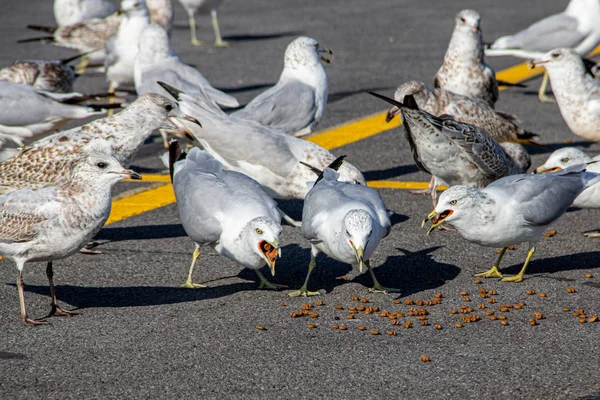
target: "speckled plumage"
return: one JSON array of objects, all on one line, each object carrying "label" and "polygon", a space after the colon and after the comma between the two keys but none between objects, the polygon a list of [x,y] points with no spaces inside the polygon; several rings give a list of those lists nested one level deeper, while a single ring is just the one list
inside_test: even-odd
[{"label": "speckled plumage", "polygon": [[167,120],[168,116],[182,115],[176,103],[157,94],[147,94],[139,98],[128,107],[114,116],[97,120],[77,128],[55,134],[23,148],[12,158],[0,164],[0,192],[27,187],[33,188],[63,180],[70,172],[70,163],[74,162],[85,152],[100,152],[111,154],[121,163],[128,166],[145,140],[157,128],[174,128]]},{"label": "speckled plumage", "polygon": [[434,87],[449,90],[458,94],[480,98],[493,107],[498,98],[498,86],[493,69],[484,63],[484,52],[480,24],[480,17],[478,13],[472,10],[463,10],[456,15],[456,25],[453,33],[442,65],[435,76]]},{"label": "speckled plumage", "polygon": [[60,61],[32,60],[26,60],[22,61],[16,61],[13,65],[5,67],[0,70],[0,80],[28,85],[48,92],[65,93],[73,92],[73,84],[76,78],[76,75],[73,68]]},{"label": "speckled plumage", "polygon": [[[396,100],[403,102],[406,95],[413,95],[419,108],[435,116],[450,115],[457,121],[477,126],[481,128],[495,140],[499,142],[517,142],[530,139],[532,135],[523,129],[520,122],[516,116],[495,110],[486,102],[479,98],[461,95],[441,88],[430,89],[426,87],[425,83],[417,81],[409,81],[398,87],[394,96]],[[388,114],[388,119],[400,111],[393,106]]]},{"label": "speckled plumage", "polygon": [[562,116],[565,122],[574,134],[586,140],[600,142],[600,82],[596,81],[592,75],[588,74],[581,58],[574,50],[564,48],[550,51],[539,59],[535,60],[533,64],[543,66],[548,73],[554,94]]}]

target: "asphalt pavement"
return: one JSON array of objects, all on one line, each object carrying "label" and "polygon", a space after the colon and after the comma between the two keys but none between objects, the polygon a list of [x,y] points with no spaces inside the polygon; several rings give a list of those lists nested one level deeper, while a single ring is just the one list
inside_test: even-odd
[{"label": "asphalt pavement", "polygon": [[[503,283],[490,278],[477,285],[473,273],[489,269],[496,257],[494,250],[466,242],[457,233],[437,231],[427,237],[419,222],[431,209],[431,199],[402,190],[380,190],[395,224],[371,260],[381,284],[401,289],[401,295],[369,294],[370,277],[321,255],[308,287],[324,293],[315,299],[288,298],[286,293],[301,286],[309,259],[309,247],[297,228],[285,225],[283,255],[277,264],[275,281],[291,287],[280,292],[257,290],[256,274],[224,258],[208,247],[202,249],[194,280],[208,284],[207,289],[185,290],[178,287],[185,279],[193,248],[181,226],[175,203],[110,225],[98,234],[100,256],[77,254],[54,264],[59,304],[83,314],[72,318],[51,318],[51,326],[25,327],[20,321],[14,264],[0,260],[0,399],[186,398],[279,399],[283,398],[518,399],[600,399],[600,323],[581,323],[574,313],[581,308],[588,316],[600,314],[600,239],[586,239],[581,233],[600,227],[597,210],[571,210],[551,227],[557,234],[542,239],[523,283]],[[215,87],[226,90],[244,104],[279,78],[285,46],[298,35],[312,36],[335,53],[334,64],[326,66],[329,80],[329,100],[319,131],[386,109],[385,104],[363,92],[373,90],[389,95],[405,80],[419,79],[431,84],[443,57],[454,23],[455,13],[468,7],[480,11],[486,41],[522,28],[536,20],[567,7],[564,0],[447,1],[349,0],[225,0],[219,12],[221,31],[230,48],[191,47],[186,15],[177,1],[173,45],[182,60],[199,68]],[[333,150],[363,170],[368,180],[428,181],[429,177],[416,169],[401,127]],[[24,58],[63,58],[74,53],[42,44],[16,44],[17,40],[36,36],[25,24],[52,25],[52,1],[30,0],[23,2],[4,2],[0,16],[0,54],[3,66]],[[502,92],[496,109],[517,114],[527,129],[539,133],[541,142],[557,147],[575,145],[594,155],[600,152],[600,145],[583,142],[567,129],[555,104],[541,104],[537,99],[538,79],[525,88],[511,88]],[[49,311],[50,296],[42,262],[25,266],[26,304],[32,317],[41,317]],[[132,168],[144,172],[161,172],[159,136],[142,150]],[[526,244],[506,255],[500,271],[510,274],[518,272],[527,253]],[[80,92],[97,92],[107,89],[102,74],[82,75],[75,87]],[[214,40],[209,20],[198,18],[200,40]],[[498,71],[520,61],[509,58],[487,58]],[[301,215],[301,202],[287,201],[281,206],[298,219]],[[362,306],[379,309],[348,320],[349,308]],[[550,152],[530,147],[534,166],[540,165]],[[309,302],[318,316],[289,317]],[[428,325],[407,313],[426,308]],[[121,183],[117,193],[149,183]],[[484,314],[491,310],[508,321],[506,326]],[[405,313],[395,320],[379,316],[382,311]],[[474,308],[471,313],[450,313],[464,306]],[[463,322],[461,316],[479,316],[476,322]],[[441,304],[426,306],[441,292]],[[499,306],[524,304],[501,313]],[[530,325],[536,311],[546,317]],[[331,325],[346,326],[346,330],[333,329]]]}]

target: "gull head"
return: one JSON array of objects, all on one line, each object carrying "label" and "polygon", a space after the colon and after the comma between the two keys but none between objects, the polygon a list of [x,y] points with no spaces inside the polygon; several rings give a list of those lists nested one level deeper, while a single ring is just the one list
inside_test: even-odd
[{"label": "gull head", "polygon": [[364,261],[364,251],[372,238],[373,230],[373,222],[370,215],[367,211],[360,209],[355,209],[349,211],[345,216],[343,221],[344,227],[343,237],[354,252],[361,273],[363,271]]},{"label": "gull head", "polygon": [[307,66],[312,66],[319,65],[320,61],[330,64],[332,62],[330,58],[323,56],[323,54],[333,55],[331,50],[321,47],[318,42],[314,39],[306,37],[299,37],[293,41],[287,46],[284,57],[284,67],[293,68],[299,68]]},{"label": "gull head", "polygon": [[592,159],[582,151],[576,148],[570,147],[566,147],[553,152],[544,164],[535,169],[534,173],[549,173],[561,170],[573,165],[582,164],[586,164],[592,161]]},{"label": "gull head", "polygon": [[[420,81],[410,81],[403,84],[398,87],[394,94],[394,99],[399,102],[404,103],[405,96],[411,95],[414,97],[418,104],[424,104],[427,98],[428,90],[424,82]],[[389,110],[386,116],[386,122],[390,122],[394,117],[400,113],[400,109],[396,106],[392,106]]]},{"label": "gull head", "polygon": [[143,117],[145,122],[149,122],[155,124],[157,128],[168,129],[179,129],[178,125],[174,123],[174,119],[181,119],[192,122],[195,124],[200,125],[197,120],[184,114],[179,107],[178,103],[159,94],[153,93],[149,93],[141,96],[127,108],[132,107],[137,104],[136,109],[131,111]]},{"label": "gull head", "polygon": [[74,181],[81,181],[101,186],[106,185],[110,187],[119,181],[127,178],[136,179],[141,179],[140,175],[132,170],[126,169],[113,157],[107,154],[94,152],[88,154],[82,158],[80,162],[75,165],[72,171],[71,178]]},{"label": "gull head", "polygon": [[161,25],[155,24],[151,24],[144,28],[140,37],[138,58],[142,57],[143,61],[154,62],[175,55],[175,53],[172,47],[166,31]]},{"label": "gull head", "polygon": [[429,220],[432,224],[426,235],[445,222],[451,222],[457,229],[461,229],[457,225],[469,214],[469,210],[474,208],[477,195],[480,192],[475,188],[459,185],[451,187],[442,193],[434,210],[428,214],[427,219],[423,221],[422,227]]},{"label": "gull head", "polygon": [[466,9],[461,11],[456,15],[455,20],[456,24],[455,26],[455,30],[468,33],[471,32],[480,35],[481,33],[481,29],[480,24],[481,18],[478,12],[468,9]]},{"label": "gull head", "polygon": [[128,15],[141,15],[148,14],[148,10],[146,4],[144,0],[122,0],[120,6],[120,11]]},{"label": "gull head", "polygon": [[272,275],[275,275],[275,263],[277,258],[281,256],[281,250],[279,246],[279,238],[282,230],[281,225],[270,218],[266,217],[256,217],[247,224],[247,239],[251,247],[256,254],[265,261],[268,267],[270,268]]},{"label": "gull head", "polygon": [[563,72],[572,72],[578,65],[581,73],[585,73],[585,67],[581,58],[574,49],[564,48],[558,48],[560,49],[555,49],[548,52],[541,57],[531,62],[529,66],[535,68],[542,65],[548,72],[557,71],[559,75]]}]

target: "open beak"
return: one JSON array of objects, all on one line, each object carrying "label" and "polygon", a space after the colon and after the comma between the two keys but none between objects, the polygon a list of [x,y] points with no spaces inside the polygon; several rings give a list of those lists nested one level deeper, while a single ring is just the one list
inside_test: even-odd
[{"label": "open beak", "polygon": [[364,250],[363,247],[355,247],[354,243],[351,241],[349,241],[352,248],[354,250],[358,265],[359,265],[359,269],[360,273],[362,273],[364,268],[364,262],[363,258],[364,254]]},{"label": "open beak", "polygon": [[321,47],[317,48],[317,53],[321,54],[322,53],[328,54],[332,56],[331,58],[327,58],[322,55],[320,57],[321,61],[322,61],[328,64],[331,64],[333,59],[333,52],[330,50],[326,48],[322,48]]},{"label": "open beak", "polygon": [[549,168],[545,168],[544,165],[542,165],[534,170],[533,174],[545,174],[552,173],[558,171],[559,171],[563,168],[559,167]]},{"label": "open beak", "polygon": [[474,33],[478,34],[480,33],[480,29],[479,25],[476,25],[471,28]]},{"label": "open beak", "polygon": [[426,219],[422,221],[422,226],[423,228],[427,221],[431,221],[432,225],[427,232],[427,236],[436,228],[442,224],[453,212],[452,210],[446,210],[439,214],[434,210],[428,214]]},{"label": "open beak", "polygon": [[192,141],[194,141],[194,135],[193,131],[189,128],[187,123],[191,123],[198,126],[202,128],[201,123],[196,119],[188,115],[182,113],[181,115],[177,115],[169,116],[168,119],[171,124],[173,124],[177,131],[178,131]]},{"label": "open beak", "polygon": [[142,180],[142,178],[140,174],[132,170],[126,169],[119,173],[123,178],[127,178],[137,180]]},{"label": "open beak", "polygon": [[533,69],[538,67],[541,65],[549,62],[549,60],[533,60],[529,62],[528,67],[529,69]]},{"label": "open beak", "polygon": [[386,117],[386,123],[389,123],[394,117],[400,113],[400,109],[396,106],[392,106],[388,111]]},{"label": "open beak", "polygon": [[270,242],[265,241],[267,240],[263,240],[258,243],[259,249],[263,258],[267,264],[270,269],[273,276],[275,275],[275,263],[277,258],[281,256],[281,249],[279,248],[279,244],[277,240]]}]

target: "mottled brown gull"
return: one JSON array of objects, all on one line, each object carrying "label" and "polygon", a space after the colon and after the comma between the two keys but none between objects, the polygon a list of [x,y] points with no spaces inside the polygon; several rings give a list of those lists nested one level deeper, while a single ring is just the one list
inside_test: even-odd
[{"label": "mottled brown gull", "polygon": [[12,65],[5,67],[0,70],[0,80],[10,82],[28,85],[45,91],[59,93],[68,93],[73,92],[73,85],[77,76],[73,67],[67,64],[70,62],[82,56],[81,54],[64,60],[29,60],[17,61]]},{"label": "mottled brown gull", "polygon": [[18,272],[17,280],[22,320],[27,325],[47,324],[48,322],[29,318],[25,306],[22,273],[24,266],[27,262],[47,262],[47,275],[49,282],[51,298],[51,310],[48,316],[58,315],[69,316],[75,313],[60,308],[57,304],[53,280],[53,261],[66,258],[81,249],[102,227],[108,219],[111,208],[111,189],[114,184],[125,178],[140,179],[140,175],[130,170],[124,169],[114,157],[100,153],[85,154],[69,163],[69,178],[58,185],[53,185],[38,189],[22,189],[0,195],[0,254],[15,262]]}]

